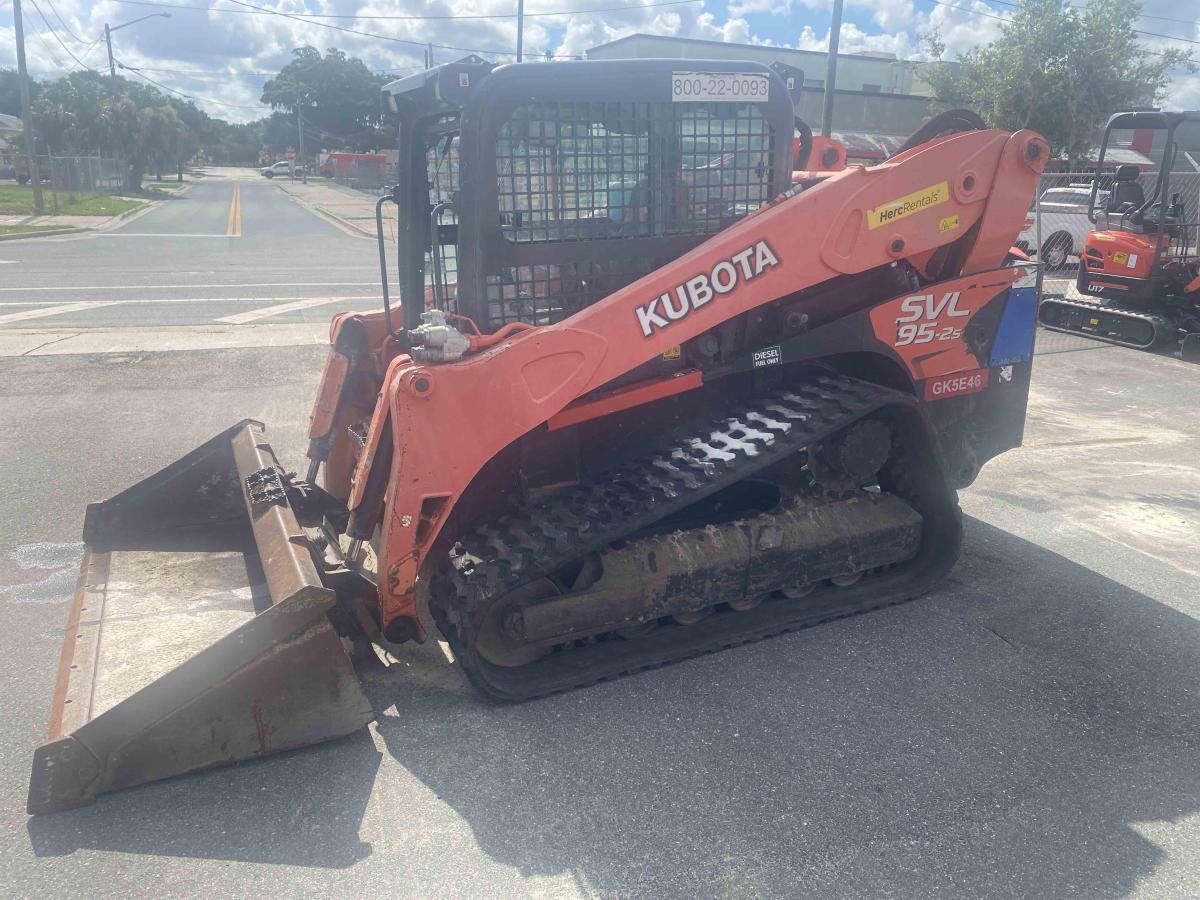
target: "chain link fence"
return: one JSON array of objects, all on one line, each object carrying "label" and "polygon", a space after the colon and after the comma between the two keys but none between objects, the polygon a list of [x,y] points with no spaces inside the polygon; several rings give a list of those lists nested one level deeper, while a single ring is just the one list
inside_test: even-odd
[{"label": "chain link fence", "polygon": [[[1094,227],[1089,218],[1089,204],[1093,181],[1097,182],[1097,210],[1106,203],[1114,179],[1113,174],[1080,173],[1048,173],[1042,176],[1032,210],[1026,220],[1026,227],[1018,239],[1023,249],[1032,252],[1045,269],[1048,278],[1074,280],[1087,233]],[[1185,221],[1196,222],[1200,208],[1200,173],[1172,171],[1170,181],[1172,194],[1179,194],[1185,213]],[[1140,174],[1138,180],[1147,198],[1152,195],[1158,175],[1157,170]]]},{"label": "chain link fence", "polygon": [[[88,197],[122,194],[126,164],[121,160],[96,156],[43,156],[36,157],[37,174],[42,188],[47,212],[58,213],[60,208],[72,205]],[[23,156],[13,168],[12,177],[21,184],[27,184],[30,180]]]}]

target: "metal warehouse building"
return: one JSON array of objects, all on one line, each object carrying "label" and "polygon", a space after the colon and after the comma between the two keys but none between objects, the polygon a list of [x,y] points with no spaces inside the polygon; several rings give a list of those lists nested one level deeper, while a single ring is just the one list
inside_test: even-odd
[{"label": "metal warehouse building", "polygon": [[[851,161],[878,162],[894,151],[932,114],[930,86],[919,77],[924,64],[899,60],[893,54],[872,52],[863,54],[838,54],[832,135],[846,144]],[[796,113],[815,129],[820,124],[827,56],[824,52],[642,34],[635,34],[589,49],[588,59],[745,59],[767,64],[778,61],[802,70],[805,74],[803,96]]]}]

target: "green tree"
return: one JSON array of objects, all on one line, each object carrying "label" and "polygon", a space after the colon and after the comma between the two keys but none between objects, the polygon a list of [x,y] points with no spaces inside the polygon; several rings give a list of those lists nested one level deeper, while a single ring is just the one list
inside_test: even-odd
[{"label": "green tree", "polygon": [[67,77],[40,83],[36,98],[32,104],[37,134],[43,145],[39,151],[55,154],[82,154],[95,153],[100,147],[100,137],[97,131],[97,124],[101,110],[111,97],[111,92],[95,75],[88,73],[73,73]]},{"label": "green tree", "polygon": [[145,172],[149,167],[169,158],[175,150],[180,126],[179,119],[173,107],[166,103],[159,105],[141,102],[149,98],[137,95],[140,91],[115,96],[101,109],[99,125],[104,145],[126,163],[124,186],[125,191],[139,191]]},{"label": "green tree", "polygon": [[16,69],[0,69],[0,114],[10,115],[20,117],[21,109],[18,75]]},{"label": "green tree", "polygon": [[242,124],[233,124],[217,119],[210,119],[208,127],[204,135],[201,148],[207,160],[214,165],[258,165],[260,150],[263,144],[262,137],[263,120]]},{"label": "green tree", "polygon": [[[1062,0],[1019,0],[1010,20],[1003,25],[998,40],[960,55],[956,61],[934,63],[923,76],[930,82],[938,102],[946,106],[965,106],[978,111],[991,126],[1006,129],[1032,128],[1046,137],[1054,155],[1080,162],[1096,144],[1101,127],[1113,112],[1152,105],[1164,95],[1172,68],[1184,67],[1194,71],[1190,53],[1173,50],[1153,52],[1140,45],[1133,27],[1142,7],[1136,0],[1089,0],[1084,7],[1067,6]],[[945,49],[936,31],[923,37],[930,51],[939,58]]]},{"label": "green tree", "polygon": [[296,110],[300,110],[304,120],[306,151],[311,152],[320,147],[362,150],[376,149],[386,140],[379,129],[383,122],[379,91],[386,79],[374,73],[359,59],[347,57],[341,50],[329,49],[324,56],[314,47],[301,47],[293,50],[293,60],[264,85],[261,101],[276,111],[271,120],[278,120],[282,111],[290,114],[291,140],[287,139],[282,122],[268,126],[269,144],[295,145],[298,140]]}]

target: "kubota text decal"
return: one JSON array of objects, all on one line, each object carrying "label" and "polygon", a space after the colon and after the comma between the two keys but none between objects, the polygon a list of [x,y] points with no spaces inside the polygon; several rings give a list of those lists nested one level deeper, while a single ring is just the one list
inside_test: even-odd
[{"label": "kubota text decal", "polygon": [[644,336],[649,337],[655,329],[663,329],[719,296],[730,293],[743,281],[750,281],[767,269],[779,265],[779,260],[765,240],[760,240],[753,245],[715,264],[710,272],[698,274],[635,310],[639,326]]}]

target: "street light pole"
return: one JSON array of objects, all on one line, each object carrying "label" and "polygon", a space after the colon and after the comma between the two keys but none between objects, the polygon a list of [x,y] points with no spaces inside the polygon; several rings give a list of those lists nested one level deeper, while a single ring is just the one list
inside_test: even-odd
[{"label": "street light pole", "polygon": [[104,37],[106,42],[110,72],[111,77],[115,80],[116,76],[115,63],[112,48],[111,34],[112,32],[132,25],[150,18],[160,17],[170,19],[171,13],[157,13],[147,15],[130,21],[117,26],[111,27],[106,23],[104,29]]},{"label": "street light pole", "polygon": [[110,26],[106,23],[104,29],[104,34],[107,47],[108,59],[111,77],[115,80],[116,76],[115,65],[112,49],[111,35]]},{"label": "street light pole", "polygon": [[826,76],[824,91],[821,131],[822,136],[831,137],[836,76],[837,58],[843,7],[843,0],[834,0],[829,40],[829,45]]},{"label": "street light pole", "polygon": [[523,53],[523,30],[524,8],[524,0],[518,0],[517,7],[517,29],[516,52],[516,60],[518,63],[522,61]]},{"label": "street light pole", "polygon": [[[297,107],[298,141],[299,151],[299,158],[302,174],[302,182],[307,185],[307,168],[305,164],[304,143],[303,118],[300,106],[298,102]],[[295,170],[293,165],[293,176]]]},{"label": "street light pole", "polygon": [[20,98],[22,113],[22,129],[29,176],[32,187],[35,210],[39,213],[45,212],[35,151],[34,130],[29,83],[25,52],[21,0],[13,0],[13,12]]}]

